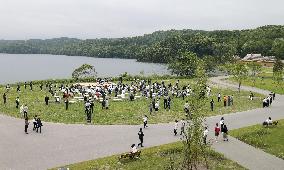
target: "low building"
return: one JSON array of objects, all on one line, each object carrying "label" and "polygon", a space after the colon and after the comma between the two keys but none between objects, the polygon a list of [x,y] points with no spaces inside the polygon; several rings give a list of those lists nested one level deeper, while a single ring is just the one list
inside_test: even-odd
[{"label": "low building", "polygon": [[263,66],[269,67],[273,67],[274,64],[276,60],[275,56],[263,56],[260,54],[247,54],[245,57],[240,60],[240,62],[245,63],[255,62],[261,64]]}]

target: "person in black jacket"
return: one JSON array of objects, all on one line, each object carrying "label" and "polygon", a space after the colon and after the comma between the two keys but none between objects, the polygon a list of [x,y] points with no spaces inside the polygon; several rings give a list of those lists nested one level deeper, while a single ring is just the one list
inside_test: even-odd
[{"label": "person in black jacket", "polygon": [[49,98],[46,94],[45,101],[45,102],[47,106],[49,102]]},{"label": "person in black jacket", "polygon": [[228,141],[228,129],[226,125],[223,126],[223,132],[222,130],[223,134],[223,139],[224,141]]},{"label": "person in black jacket", "polygon": [[42,123],[40,118],[38,118],[37,121],[36,131],[38,134],[38,129],[40,129],[40,134],[41,132]]},{"label": "person in black jacket", "polygon": [[141,127],[138,133],[139,138],[140,142],[138,145],[139,146],[144,147],[143,144],[144,134],[142,130],[142,129]]}]

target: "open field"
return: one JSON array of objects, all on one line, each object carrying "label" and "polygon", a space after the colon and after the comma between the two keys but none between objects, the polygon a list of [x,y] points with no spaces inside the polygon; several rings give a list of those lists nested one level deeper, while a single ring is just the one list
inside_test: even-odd
[{"label": "open field", "polygon": [[[86,123],[86,115],[84,112],[84,102],[78,102],[73,104],[69,104],[69,110],[65,110],[65,104],[63,101],[60,103],[55,103],[53,97],[46,90],[40,91],[39,87],[34,84],[34,90],[30,91],[28,86],[26,90],[21,86],[21,92],[17,93],[14,85],[7,94],[7,102],[5,106],[1,100],[0,107],[0,111],[14,117],[21,117],[19,110],[15,106],[15,100],[18,95],[20,99],[20,105],[27,104],[29,108],[29,118],[35,114],[40,115],[43,121],[69,123]],[[97,101],[95,102],[94,113],[91,121],[95,124],[141,124],[143,115],[147,114],[149,117],[149,123],[160,123],[171,122],[176,119],[182,119],[185,115],[183,108],[184,104],[187,99],[183,100],[180,98],[173,97],[172,99],[171,110],[165,110],[163,107],[163,97],[160,101],[160,110],[157,112],[153,111],[153,115],[149,115],[149,105],[151,100],[143,97],[134,101],[130,101],[127,99],[123,101],[119,101],[115,102],[111,100],[109,110],[101,109],[101,104]],[[228,113],[248,110],[261,107],[261,101],[262,95],[256,94],[257,99],[252,101],[248,100],[249,92],[243,92],[239,93],[228,89],[217,89],[213,88],[211,95],[208,99],[207,105],[203,108],[205,113],[207,116],[224,114]],[[223,95],[234,95],[234,105],[229,107],[224,107],[222,102],[217,103],[217,95],[219,91]],[[188,83],[192,83],[192,80],[188,79],[180,79],[180,85],[187,85]],[[44,100],[45,95],[49,95],[50,99],[52,100],[48,106],[45,105]],[[212,97],[215,102],[214,112],[210,110],[210,101]],[[163,80],[167,83],[173,83],[177,80],[172,79],[170,80]],[[0,90],[0,94],[2,94],[7,90],[3,86]]]},{"label": "open field", "polygon": [[277,126],[263,127],[261,124],[243,128],[231,131],[230,134],[231,135],[244,142],[253,146],[261,149],[280,158],[284,159],[284,141],[283,143],[284,135],[284,120],[280,120],[278,125]]},{"label": "open field", "polygon": [[[170,169],[170,167],[176,168],[181,166],[182,161],[182,157],[183,151],[182,153],[183,146],[181,142],[169,144],[150,148],[144,149],[142,151],[140,159],[132,160],[127,159],[120,162],[118,159],[119,155],[116,155],[95,160],[88,161],[70,165],[65,166],[70,168],[70,170],[74,169],[79,170],[107,169],[112,169],[131,170],[133,169],[138,170],[143,170]],[[231,169],[238,170],[245,169],[236,163],[232,161],[227,159],[222,155],[211,150],[208,150],[207,152],[209,156],[209,163],[210,169],[222,170]],[[53,168],[55,170],[58,168]]]}]

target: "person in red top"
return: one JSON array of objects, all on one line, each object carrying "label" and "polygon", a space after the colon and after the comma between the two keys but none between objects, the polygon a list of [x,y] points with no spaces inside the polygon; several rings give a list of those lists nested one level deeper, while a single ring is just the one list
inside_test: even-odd
[{"label": "person in red top", "polygon": [[214,132],[215,130],[215,135],[216,143],[220,132],[220,128],[217,122],[216,124]]}]

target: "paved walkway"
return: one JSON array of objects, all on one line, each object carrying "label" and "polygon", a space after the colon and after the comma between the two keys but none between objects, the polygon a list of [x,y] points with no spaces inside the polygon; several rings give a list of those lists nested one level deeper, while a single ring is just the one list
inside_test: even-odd
[{"label": "paved walkway", "polygon": [[[230,136],[229,142],[221,142],[213,144],[213,149],[223,154],[228,158],[237,162],[243,166],[249,169],[254,170],[279,170],[284,169],[284,160],[278,158],[259,149],[255,148],[240,141]],[[247,111],[234,114],[225,115],[225,120],[228,124],[230,129],[234,129],[251,125],[258,124],[264,121],[267,117],[271,117],[275,120],[284,118],[283,108],[284,108],[284,95],[277,95],[275,100],[270,108],[264,108]],[[238,90],[238,85],[232,85],[226,82],[220,80],[227,77],[215,77],[210,80],[216,84],[223,87],[230,87]],[[241,87],[242,90],[245,90],[265,94],[271,93],[268,91],[251,87]],[[210,128],[213,129],[213,127]]]},{"label": "paved walkway", "polygon": [[[106,126],[78,125],[70,125],[51,123],[44,123],[42,134],[37,134],[31,131],[28,135],[24,135],[24,121],[22,120],[10,117],[0,114],[0,170],[39,170],[98,158],[129,151],[130,144],[138,142],[137,132],[141,126],[114,125]],[[284,161],[261,151],[230,137],[230,142],[226,143],[222,142],[214,143],[213,148],[217,151],[222,153],[229,158],[250,169],[283,169],[284,165]],[[282,111],[284,104],[284,96],[277,96],[277,101],[273,103],[272,108],[259,109],[243,112],[235,113],[224,115],[226,123],[229,125],[229,129],[234,129],[260,123],[270,115],[273,119],[284,118]],[[172,135],[173,123],[163,124],[150,125],[150,129],[145,129],[145,145],[148,147],[174,142],[180,139]],[[213,125],[219,121],[221,116],[214,116],[207,118],[207,125]],[[211,80],[216,83],[222,83],[216,78]],[[258,91],[256,88],[251,91]]]}]

